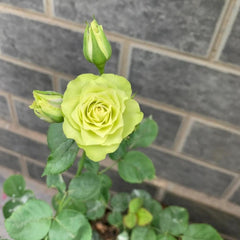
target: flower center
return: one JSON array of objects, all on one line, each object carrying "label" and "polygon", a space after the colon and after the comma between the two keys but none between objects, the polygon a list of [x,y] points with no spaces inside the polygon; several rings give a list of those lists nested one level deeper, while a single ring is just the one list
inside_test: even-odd
[{"label": "flower center", "polygon": [[107,123],[110,117],[111,113],[111,107],[105,105],[103,102],[99,101],[94,101],[88,106],[87,111],[87,116],[90,123],[91,121],[91,124],[98,125],[103,125]]}]

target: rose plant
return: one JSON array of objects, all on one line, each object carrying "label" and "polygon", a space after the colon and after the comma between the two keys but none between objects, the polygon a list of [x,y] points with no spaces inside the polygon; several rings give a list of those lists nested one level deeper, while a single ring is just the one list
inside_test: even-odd
[{"label": "rose plant", "polygon": [[[151,116],[144,119],[138,103],[133,98],[130,82],[122,76],[104,73],[104,65],[111,55],[111,47],[101,27],[94,18],[92,25],[87,24],[84,36],[83,52],[87,60],[95,64],[99,70],[100,75],[88,74],[82,74],[68,84],[67,88],[63,95],[55,92],[34,90],[33,93],[35,100],[31,106],[37,116],[50,123],[47,135],[47,140],[50,153],[43,174],[46,178],[47,187],[55,188],[57,192],[52,199],[52,207],[45,202],[36,198],[31,190],[27,189],[22,175],[13,175],[4,182],[4,191],[9,198],[3,208],[6,229],[13,240],[98,240],[102,238],[94,231],[90,223],[105,216],[109,225],[115,226],[117,230],[116,239],[121,240],[223,240],[214,228],[207,224],[189,224],[189,215],[185,208],[174,206],[163,208],[159,202],[153,199],[150,194],[143,190],[136,189],[129,193],[118,193],[112,196],[110,192],[112,181],[105,173],[116,165],[120,176],[125,181],[131,183],[141,183],[145,180],[152,180],[155,176],[155,170],[151,160],[137,149],[150,146],[158,134],[158,126]],[[64,180],[62,174],[72,166],[79,154],[76,175],[67,184]],[[99,166],[99,161],[104,160],[107,154],[112,161],[112,165],[103,169]]]}]

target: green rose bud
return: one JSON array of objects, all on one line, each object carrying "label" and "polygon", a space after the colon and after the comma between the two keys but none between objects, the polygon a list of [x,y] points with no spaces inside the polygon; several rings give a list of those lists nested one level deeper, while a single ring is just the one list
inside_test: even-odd
[{"label": "green rose bud", "polygon": [[102,25],[98,25],[97,21],[94,19],[89,26],[88,22],[87,25],[85,29],[83,43],[83,52],[86,59],[90,62],[95,64],[101,75],[102,73],[103,75],[104,71],[105,64],[110,57],[111,57],[112,51],[111,46],[104,33]]},{"label": "green rose bud", "polygon": [[99,76],[91,74],[83,74],[70,82],[63,96],[62,109],[64,117],[63,130],[67,138],[70,138],[75,140],[79,147],[85,150],[87,156],[94,161],[99,161],[105,159],[106,154],[113,152],[118,148],[123,138],[124,138],[134,131],[136,125],[140,123],[143,117],[143,113],[140,111],[139,104],[131,97],[132,93],[131,86],[128,80],[120,76],[112,74],[103,74]]},{"label": "green rose bud", "polygon": [[63,117],[61,109],[61,105],[63,96],[60,94],[56,92],[52,91],[43,91],[35,90],[34,89],[33,94],[35,100],[32,105],[28,106],[32,109],[33,109],[35,114],[41,119],[51,123],[52,122],[61,122],[63,121]]}]

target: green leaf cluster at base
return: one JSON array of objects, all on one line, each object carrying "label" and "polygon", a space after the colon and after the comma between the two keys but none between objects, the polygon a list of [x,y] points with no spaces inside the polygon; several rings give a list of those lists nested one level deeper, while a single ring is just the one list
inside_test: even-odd
[{"label": "green leaf cluster at base", "polygon": [[48,144],[51,152],[43,175],[47,175],[47,187],[56,188],[58,192],[52,199],[53,212],[51,207],[43,201],[36,199],[32,191],[27,189],[22,175],[13,175],[4,182],[4,191],[10,199],[3,207],[6,228],[10,236],[15,240],[101,240],[98,234],[92,231],[90,222],[102,218],[107,213],[105,217],[109,224],[120,229],[116,240],[223,240],[214,228],[206,224],[189,224],[189,217],[186,209],[178,206],[170,206],[163,209],[160,203],[153,199],[150,194],[143,190],[133,190],[131,194],[127,193],[118,193],[111,197],[110,190],[113,181],[104,173],[116,165],[118,166],[118,173],[123,180],[130,183],[141,183],[146,180],[152,180],[155,176],[155,170],[152,161],[144,154],[135,148],[150,146],[157,136],[158,128],[156,122],[150,117],[142,121],[131,135],[124,139],[117,150],[108,156],[113,160],[113,164],[101,170],[98,162],[94,162],[83,152],[77,164],[78,168],[75,176],[66,184],[62,175],[74,162],[79,149],[74,140],[65,138],[62,128],[62,123],[55,123],[50,125],[48,133]]}]

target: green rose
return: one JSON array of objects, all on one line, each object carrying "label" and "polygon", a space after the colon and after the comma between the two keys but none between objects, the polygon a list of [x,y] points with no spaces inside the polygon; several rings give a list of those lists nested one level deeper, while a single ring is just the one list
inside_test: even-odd
[{"label": "green rose", "polygon": [[140,123],[143,117],[143,113],[140,111],[139,104],[131,98],[132,91],[129,81],[123,77],[112,74],[103,74],[99,76],[91,74],[82,74],[69,83],[63,97],[63,101],[61,106],[64,117],[63,130],[67,138],[70,138],[75,140],[79,147],[85,150],[87,156],[94,161],[99,161],[105,159],[106,154],[113,152],[118,148],[123,138],[124,138],[134,131],[136,125]]}]

